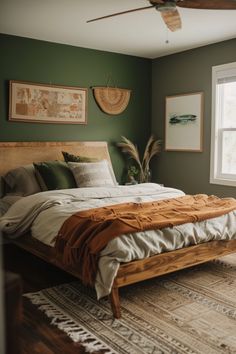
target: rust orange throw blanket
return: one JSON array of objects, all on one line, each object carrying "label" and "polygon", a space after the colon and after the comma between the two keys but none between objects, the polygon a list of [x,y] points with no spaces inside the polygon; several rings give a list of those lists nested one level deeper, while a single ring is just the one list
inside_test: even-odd
[{"label": "rust orange throw blanket", "polygon": [[120,235],[145,230],[158,229],[191,222],[195,222],[223,215],[235,209],[236,209],[236,199],[230,198],[221,199],[215,196],[209,196],[202,194],[193,196],[187,195],[182,197],[160,201],[140,203],[125,203],[116,205],[97,208],[78,212],[67,219],[62,226],[57,236],[55,246],[58,251],[63,254],[63,260],[65,264],[72,265],[76,264],[81,272],[83,283],[92,285],[94,284],[97,268],[99,253],[107,244],[111,240]]}]

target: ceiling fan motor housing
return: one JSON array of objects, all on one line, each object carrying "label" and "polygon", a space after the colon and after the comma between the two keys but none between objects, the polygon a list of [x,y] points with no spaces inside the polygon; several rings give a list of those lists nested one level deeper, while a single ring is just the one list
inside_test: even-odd
[{"label": "ceiling fan motor housing", "polygon": [[161,12],[170,11],[174,11],[176,8],[176,4],[175,0],[171,1],[166,1],[162,3],[158,3],[154,1],[150,1],[151,4],[155,6],[156,10],[160,11]]}]

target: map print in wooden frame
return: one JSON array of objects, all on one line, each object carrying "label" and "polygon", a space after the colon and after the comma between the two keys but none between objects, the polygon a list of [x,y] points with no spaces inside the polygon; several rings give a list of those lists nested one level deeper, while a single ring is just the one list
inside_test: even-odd
[{"label": "map print in wooden frame", "polygon": [[78,124],[87,124],[87,89],[83,88],[67,86],[53,85],[42,84],[18,81],[10,81],[9,119],[9,120],[14,121],[49,123]]}]

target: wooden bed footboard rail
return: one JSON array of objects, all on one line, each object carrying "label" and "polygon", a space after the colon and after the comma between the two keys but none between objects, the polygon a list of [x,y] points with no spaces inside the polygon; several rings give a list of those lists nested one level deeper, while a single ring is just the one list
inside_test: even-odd
[{"label": "wooden bed footboard rail", "polygon": [[[236,251],[236,240],[225,241],[213,241],[200,244],[183,248],[173,251],[167,252],[149,257],[144,259],[121,264],[117,275],[114,281],[110,296],[111,309],[115,318],[121,318],[121,311],[119,293],[119,288],[124,286],[169,273],[186,268],[212,260],[228,254],[235,253]],[[18,239],[12,240],[11,242],[19,247],[56,266],[71,274],[81,280],[81,275],[76,267],[65,266],[60,258],[56,256],[54,249],[51,247],[43,244],[29,235],[26,235]]]},{"label": "wooden bed footboard rail", "polygon": [[121,264],[117,275],[114,282],[110,297],[111,307],[115,318],[121,318],[121,312],[119,294],[119,288],[130,284],[135,283],[158,276],[166,274],[216,259],[222,256],[236,252],[236,240],[222,241],[213,241],[191,246],[173,251],[167,252],[144,259],[127,263]]}]

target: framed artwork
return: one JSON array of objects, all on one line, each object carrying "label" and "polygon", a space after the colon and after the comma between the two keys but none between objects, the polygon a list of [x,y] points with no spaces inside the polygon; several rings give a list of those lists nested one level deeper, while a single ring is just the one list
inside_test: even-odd
[{"label": "framed artwork", "polygon": [[183,151],[202,152],[203,146],[202,147],[203,135],[203,92],[198,92],[196,93],[192,93],[166,97],[165,131],[165,151]]},{"label": "framed artwork", "polygon": [[87,89],[83,88],[66,86],[51,85],[17,81],[10,81],[9,117],[9,121],[35,122],[42,123],[52,123],[75,124],[87,124]]}]

